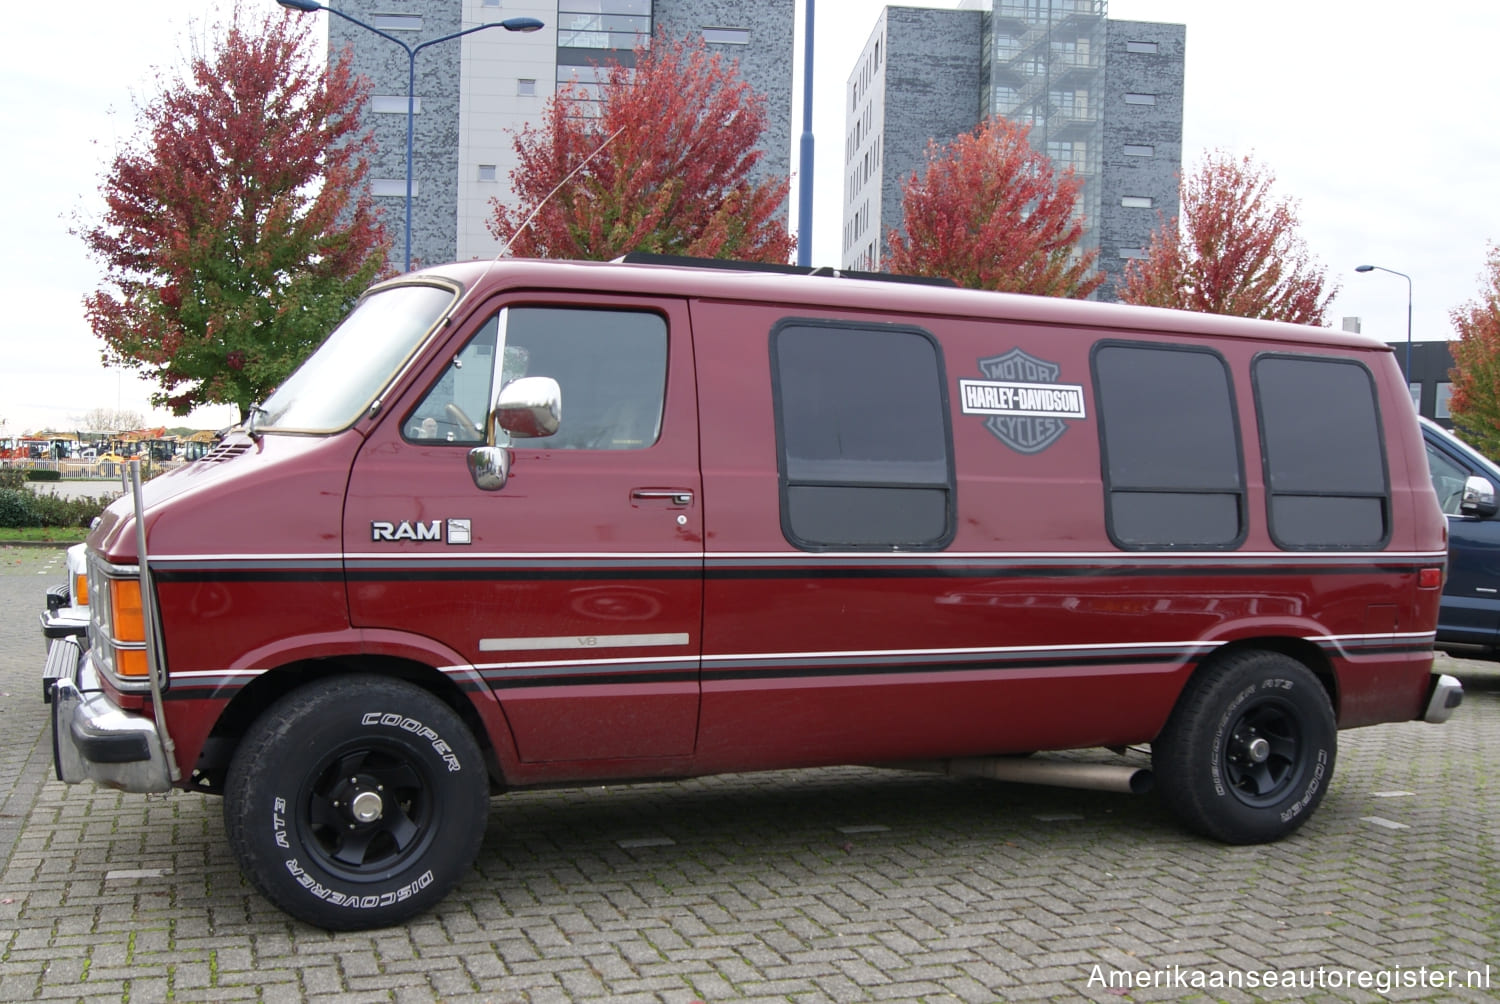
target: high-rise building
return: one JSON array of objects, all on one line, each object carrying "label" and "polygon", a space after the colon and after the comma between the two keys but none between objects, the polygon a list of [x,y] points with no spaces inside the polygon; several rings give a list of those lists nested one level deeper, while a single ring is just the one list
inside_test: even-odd
[{"label": "high-rise building", "polygon": [[1072,167],[1084,182],[1078,209],[1086,225],[1081,250],[1096,249],[1105,280],[1096,296],[1111,300],[1127,262],[1142,255],[1152,231],[1178,214],[1185,34],[1183,25],[1108,20],[1106,0],[965,0],[958,10],[885,7],[847,84],[842,260],[844,268],[880,269],[887,234],[901,225],[901,185],[924,168],[930,141],[943,145],[994,114],[1031,126],[1030,142],[1060,169]]},{"label": "high-rise building", "polygon": [[[588,86],[616,62],[631,63],[636,45],[661,30],[673,38],[702,38],[709,48],[738,63],[740,75],[766,99],[768,126],[762,138],[761,176],[784,178],[790,174],[794,0],[337,0],[335,0],[328,5],[400,40],[417,51],[414,62],[400,46],[338,16],[328,18],[330,56],[351,50],[355,70],[373,83],[367,110],[379,149],[372,160],[371,187],[398,250],[404,245],[408,77],[414,68],[412,248],[416,264],[491,257],[501,249],[487,227],[493,200],[510,201],[509,173],[515,165],[514,134],[527,124],[540,124],[544,106],[560,85],[575,79]],[[496,27],[438,43],[432,41],[480,24],[531,16],[545,23],[540,31],[517,34]]]}]

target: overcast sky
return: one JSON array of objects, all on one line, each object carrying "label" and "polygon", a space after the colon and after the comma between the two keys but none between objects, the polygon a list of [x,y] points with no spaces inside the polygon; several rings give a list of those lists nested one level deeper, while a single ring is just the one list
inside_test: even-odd
[{"label": "overcast sky", "polygon": [[[1345,316],[1360,316],[1365,332],[1391,342],[1406,338],[1407,283],[1395,274],[1355,274],[1356,264],[1371,263],[1411,275],[1415,339],[1448,338],[1452,309],[1477,297],[1488,246],[1500,240],[1500,130],[1495,127],[1500,90],[1500,1],[1452,0],[1419,9],[1382,0],[1259,0],[1255,4],[1175,0],[1109,0],[1110,18],[1184,23],[1187,27],[1184,167],[1190,170],[1208,148],[1253,155],[1277,175],[1277,193],[1299,200],[1303,239],[1341,289],[1329,314],[1334,326]],[[190,48],[190,27],[227,3],[213,0],[74,0],[66,5],[12,5],[7,20],[13,43],[0,70],[4,94],[0,121],[10,154],[0,162],[4,244],[0,272],[10,316],[0,333],[0,435],[71,424],[94,407],[138,410],[153,422],[215,427],[233,420],[231,408],[203,409],[185,423],[149,409],[149,386],[100,364],[100,344],[83,319],[81,300],[98,286],[100,273],[70,229],[102,212],[96,186],[116,145],[134,134],[134,96],[155,93],[154,69],[178,69]],[[814,264],[838,265],[845,83],[882,7],[876,0],[818,0],[816,7]],[[801,129],[801,94],[794,101],[793,160]],[[956,0],[911,0],[909,6],[956,7]]]}]

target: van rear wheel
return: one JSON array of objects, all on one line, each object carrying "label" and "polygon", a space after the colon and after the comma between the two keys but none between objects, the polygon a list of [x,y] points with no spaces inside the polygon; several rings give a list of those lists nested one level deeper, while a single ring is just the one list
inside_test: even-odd
[{"label": "van rear wheel", "polygon": [[483,836],[488,809],[488,776],[476,743],[458,715],[445,703],[413,684],[388,678],[346,675],[315,683],[286,695],[258,718],[238,747],[226,780],[224,807],[227,836],[245,875],[272,903],[298,919],[331,930],[365,929],[396,924],[435,905],[471,867]]},{"label": "van rear wheel", "polygon": [[1266,843],[1286,836],[1303,824],[1321,802],[1332,776],[1335,761],[1337,726],[1327,692],[1306,666],[1281,653],[1259,651],[1234,654],[1199,672],[1185,689],[1165,728],[1152,745],[1153,767],[1164,802],[1186,827],[1230,844]]}]

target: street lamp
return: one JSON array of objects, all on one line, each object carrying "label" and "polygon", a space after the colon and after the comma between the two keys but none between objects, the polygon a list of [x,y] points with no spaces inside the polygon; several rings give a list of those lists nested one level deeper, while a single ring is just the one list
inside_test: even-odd
[{"label": "street lamp", "polygon": [[305,13],[324,11],[342,18],[399,46],[407,53],[409,62],[407,97],[407,125],[405,191],[405,271],[410,271],[412,266],[412,199],[413,177],[415,68],[417,54],[427,47],[489,28],[500,27],[512,32],[533,32],[545,26],[541,20],[531,17],[515,17],[496,22],[489,22],[437,37],[412,46],[376,27],[337,9],[312,0],[276,0],[283,7]]},{"label": "street lamp", "polygon": [[1377,270],[1400,276],[1407,281],[1408,291],[1407,332],[1406,357],[1404,372],[1408,385],[1411,381],[1412,315],[1412,281],[1410,276],[1404,273],[1377,265],[1364,264],[1356,267],[1355,271],[1359,273],[1366,273]]}]

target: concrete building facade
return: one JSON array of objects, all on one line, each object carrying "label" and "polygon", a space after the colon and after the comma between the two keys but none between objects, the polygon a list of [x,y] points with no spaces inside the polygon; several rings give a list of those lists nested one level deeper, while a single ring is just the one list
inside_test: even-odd
[{"label": "concrete building facade", "polygon": [[[416,48],[422,46],[413,63],[401,47],[339,16],[328,17],[328,46],[331,59],[348,49],[356,72],[370,79],[373,88],[366,110],[378,148],[372,160],[370,185],[393,240],[398,268],[404,237],[408,79],[414,65],[412,248],[415,265],[494,256],[502,249],[487,228],[494,200],[510,202],[509,174],[515,168],[514,135],[528,124],[539,124],[548,99],[572,79],[590,87],[615,62],[631,63],[634,47],[660,29],[675,38],[702,38],[710,50],[738,63],[741,76],[766,99],[768,126],[762,138],[761,176],[784,178],[790,174],[794,0],[497,0],[331,0],[329,5]],[[546,26],[530,34],[494,28],[439,42],[432,41],[484,23],[534,16]]]},{"label": "concrete building facade", "polygon": [[1181,25],[1108,20],[1106,0],[967,0],[958,10],[887,7],[881,13],[847,85],[844,220],[841,264],[848,269],[880,269],[887,234],[902,225],[901,186],[924,167],[929,143],[945,144],[993,114],[1030,125],[1032,143],[1060,169],[1072,167],[1084,182],[1078,209],[1086,225],[1081,251],[1096,250],[1105,281],[1096,296],[1111,300],[1127,262],[1142,255],[1152,231],[1178,214],[1185,32]]}]

